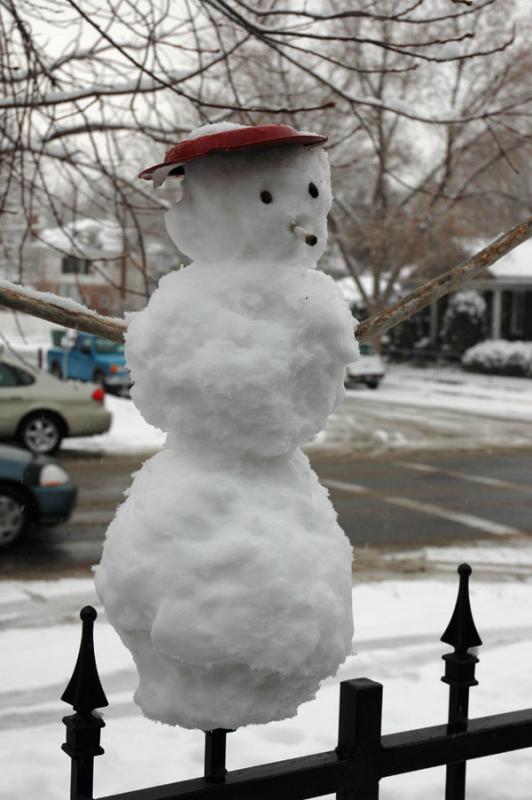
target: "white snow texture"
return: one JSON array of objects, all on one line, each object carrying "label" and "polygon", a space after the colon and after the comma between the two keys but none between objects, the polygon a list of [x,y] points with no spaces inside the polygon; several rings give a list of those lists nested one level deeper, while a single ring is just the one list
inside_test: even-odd
[{"label": "white snow texture", "polygon": [[[335,672],[352,649],[351,546],[337,523],[335,511],[299,445],[318,432],[343,396],[343,368],[357,357],[353,319],[333,280],[313,268],[326,243],[326,218],[332,199],[326,153],[296,146],[218,154],[186,164],[181,198],[165,217],[171,238],[194,261],[188,268],[165,275],[145,310],[130,316],[125,351],[134,382],[132,398],[146,419],[169,433],[166,447],[142,466],[108,530],[101,564],[96,569],[96,585],[109,619],[135,658],[140,680],[135,699],[147,717],[188,728],[232,728],[294,716],[300,703],[313,699],[321,681]],[[294,232],[294,225],[319,238],[313,247]],[[262,192],[270,192],[271,202],[261,200]]]}]

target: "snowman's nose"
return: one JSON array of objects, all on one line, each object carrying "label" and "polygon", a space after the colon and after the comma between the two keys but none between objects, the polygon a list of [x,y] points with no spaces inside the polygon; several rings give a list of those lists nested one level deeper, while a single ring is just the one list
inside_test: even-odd
[{"label": "snowman's nose", "polygon": [[294,223],[290,226],[292,231],[296,236],[298,238],[305,242],[308,245],[312,247],[316,245],[318,241],[317,236],[301,226]]}]

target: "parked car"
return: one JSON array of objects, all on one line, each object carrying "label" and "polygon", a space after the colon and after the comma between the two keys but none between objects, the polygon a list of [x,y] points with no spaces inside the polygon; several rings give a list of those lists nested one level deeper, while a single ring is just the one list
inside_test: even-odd
[{"label": "parked car", "polygon": [[370,343],[365,342],[360,344],[360,358],[356,361],[348,365],[345,376],[345,385],[349,387],[359,383],[364,383],[369,389],[377,389],[385,374],[385,367],[381,358],[374,348]]},{"label": "parked car", "polygon": [[56,525],[68,519],[72,512],[76,502],[77,490],[66,471],[51,459],[33,455],[19,448],[0,445],[0,549],[8,547],[30,530],[32,525]]},{"label": "parked car", "polygon": [[110,428],[112,416],[104,406],[105,393],[103,387],[78,383],[64,383],[43,371],[0,353],[0,440],[16,439],[32,452],[44,454],[53,453],[60,445],[63,438],[69,436],[84,436],[106,432]]},{"label": "parked car", "polygon": [[47,362],[49,372],[58,378],[73,379],[101,384],[111,391],[115,391],[120,394],[128,392],[131,385],[131,378],[125,362],[124,345],[107,339],[88,334],[71,331],[57,330],[52,332],[52,340],[55,346],[47,351]]}]

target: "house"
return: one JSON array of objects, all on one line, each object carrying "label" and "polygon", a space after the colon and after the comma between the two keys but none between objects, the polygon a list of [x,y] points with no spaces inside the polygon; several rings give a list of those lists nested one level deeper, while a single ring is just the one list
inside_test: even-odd
[{"label": "house", "polygon": [[149,278],[142,268],[140,258],[132,249],[126,232],[116,221],[80,218],[61,227],[49,228],[42,231],[39,238],[39,258],[32,269],[31,282],[36,289],[52,292],[80,302],[105,315],[120,315],[126,310],[141,308],[149,295],[148,286]]},{"label": "house", "polygon": [[[487,309],[487,328],[489,338],[496,339],[532,341],[532,240],[528,240],[500,259],[486,270],[485,274],[467,283],[463,288],[474,289],[485,298]],[[449,297],[444,297],[431,306],[425,318],[428,327],[427,334],[433,344],[438,342],[442,321]],[[472,254],[485,246],[487,242],[467,242],[467,250]]]}]

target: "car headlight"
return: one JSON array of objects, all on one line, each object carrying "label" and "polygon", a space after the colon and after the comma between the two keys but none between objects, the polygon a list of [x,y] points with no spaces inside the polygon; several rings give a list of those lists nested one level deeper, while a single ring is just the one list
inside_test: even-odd
[{"label": "car headlight", "polygon": [[47,464],[42,467],[39,477],[39,485],[46,487],[63,486],[69,482],[69,476],[66,471],[56,464]]}]

